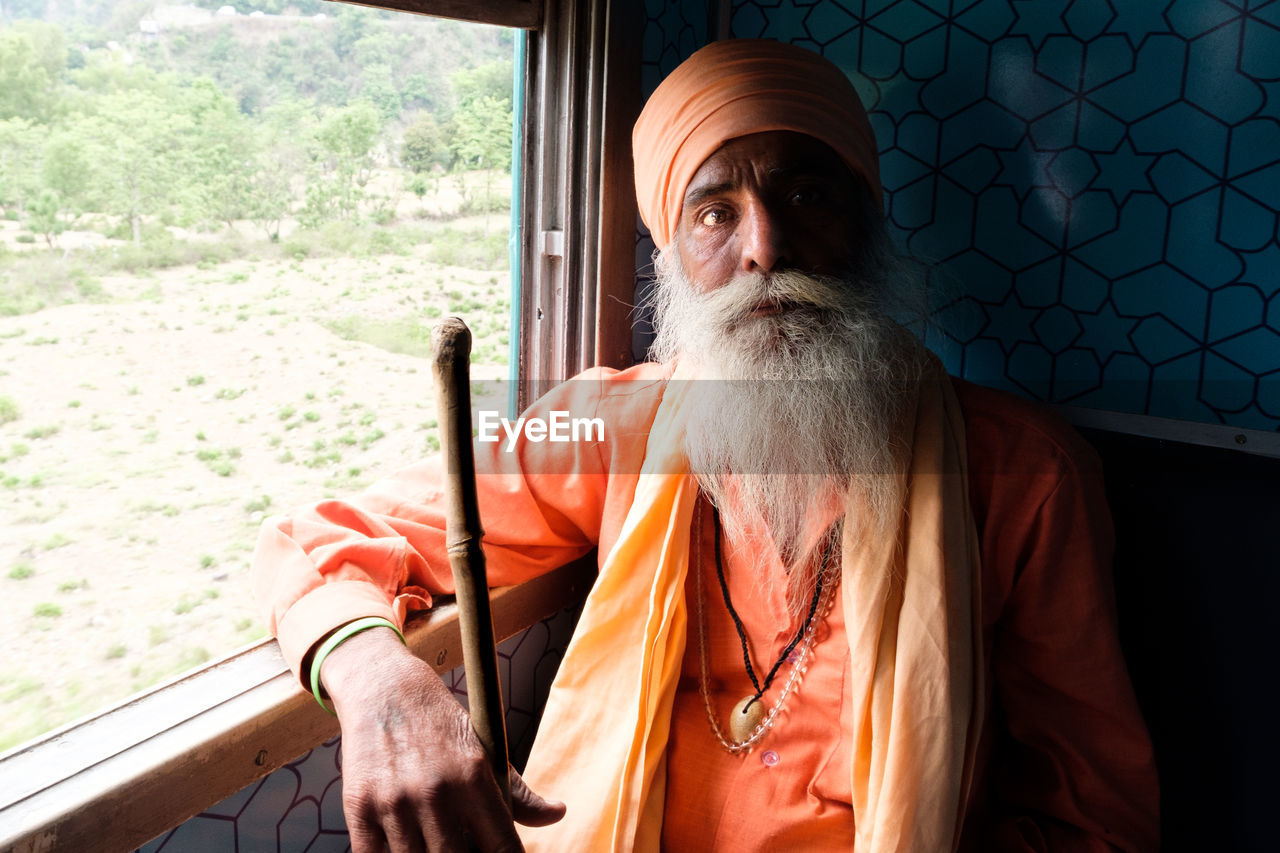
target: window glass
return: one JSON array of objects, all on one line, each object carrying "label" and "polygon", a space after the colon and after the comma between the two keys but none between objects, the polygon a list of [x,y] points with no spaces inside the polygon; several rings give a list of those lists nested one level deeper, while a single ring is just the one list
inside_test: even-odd
[{"label": "window glass", "polygon": [[348,493],[438,447],[427,340],[434,320],[456,312],[472,326],[477,377],[505,377],[509,339],[508,261],[513,37],[511,31],[308,0],[185,4],[13,1],[0,10],[0,517],[0,602],[8,642],[0,670],[0,750],[232,651],[266,634],[246,584],[249,558],[261,518],[299,503]]}]

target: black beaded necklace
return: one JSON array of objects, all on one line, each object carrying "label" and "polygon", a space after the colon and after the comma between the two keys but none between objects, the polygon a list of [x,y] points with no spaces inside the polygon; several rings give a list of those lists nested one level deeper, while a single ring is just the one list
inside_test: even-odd
[{"label": "black beaded necklace", "polygon": [[756,691],[753,696],[745,698],[734,710],[735,716],[742,715],[753,720],[761,716],[759,709],[753,713],[750,708],[761,699],[772,683],[779,669],[805,634],[818,608],[829,565],[831,547],[825,548],[822,568],[818,576],[813,597],[804,621],[799,630],[786,646],[766,676],[761,686],[752,664],[744,626],[732,603],[722,565],[721,526],[718,510],[712,505],[714,536],[715,567],[724,602],[731,617],[740,640],[746,671]]}]

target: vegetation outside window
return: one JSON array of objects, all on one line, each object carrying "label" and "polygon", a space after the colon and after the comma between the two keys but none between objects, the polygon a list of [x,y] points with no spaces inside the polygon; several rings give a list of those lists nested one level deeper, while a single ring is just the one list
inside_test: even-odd
[{"label": "vegetation outside window", "polygon": [[262,516],[295,503],[354,490],[435,448],[433,397],[425,357],[432,320],[458,312],[472,325],[477,379],[505,378],[509,337],[508,232],[512,38],[509,31],[306,0],[180,6],[88,0],[72,7],[19,0],[0,6],[0,515],[0,598],[10,641],[0,672],[0,751],[259,638],[264,633],[242,581]]}]

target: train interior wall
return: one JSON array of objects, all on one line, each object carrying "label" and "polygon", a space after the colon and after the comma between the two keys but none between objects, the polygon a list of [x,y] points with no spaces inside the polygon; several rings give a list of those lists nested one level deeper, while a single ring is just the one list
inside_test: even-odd
[{"label": "train interior wall", "polygon": [[[680,61],[715,34],[789,41],[820,51],[847,72],[867,105],[879,145],[887,216],[900,247],[931,267],[926,342],[955,375],[1039,401],[1241,430],[1236,443],[1280,428],[1280,3],[1146,0],[1122,3],[1082,0],[865,0],[861,2],[732,0],[726,21],[697,3],[648,0],[643,82],[647,94]],[[1161,774],[1164,851],[1273,849],[1267,804],[1276,792],[1277,739],[1271,719],[1280,511],[1280,458],[1129,435],[1120,430],[1085,431],[1103,459],[1117,532],[1116,577],[1123,643],[1155,745]],[[653,246],[640,228],[636,257],[643,273]]]}]

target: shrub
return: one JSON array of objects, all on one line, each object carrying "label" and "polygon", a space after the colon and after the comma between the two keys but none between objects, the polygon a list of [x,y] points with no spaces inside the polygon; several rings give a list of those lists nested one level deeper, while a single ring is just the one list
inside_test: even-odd
[{"label": "shrub", "polygon": [[272,498],[266,494],[245,503],[244,508],[245,512],[251,514],[264,511],[272,505]]},{"label": "shrub", "polygon": [[202,448],[196,452],[196,458],[205,464],[210,471],[222,477],[228,477],[235,473],[235,467],[232,460],[240,458],[240,452],[238,448],[232,448],[226,451],[212,448]]},{"label": "shrub", "polygon": [[74,262],[48,253],[41,252],[20,254],[5,262],[0,270],[0,315],[19,315],[74,301],[79,298],[80,282],[88,274],[78,261]]},{"label": "shrub", "polygon": [[30,439],[38,439],[48,437],[56,434],[60,431],[60,427],[56,425],[47,425],[45,426],[35,427],[24,434],[24,437]]},{"label": "shrub", "polygon": [[386,320],[357,315],[350,315],[326,323],[326,327],[335,334],[347,340],[363,342],[394,353],[428,358],[431,353],[430,328],[420,323],[411,316],[390,320]]},{"label": "shrub", "polygon": [[96,303],[106,302],[107,296],[99,280],[86,275],[82,275],[74,279],[73,285],[80,298],[87,302]]},{"label": "shrub", "polygon": [[20,419],[20,411],[16,402],[13,398],[6,395],[0,395],[0,426]]},{"label": "shrub", "polygon": [[487,235],[479,229],[457,230],[451,227],[446,227],[428,241],[430,258],[438,263],[472,269],[503,270],[509,266],[508,237],[505,229],[496,229]]}]

